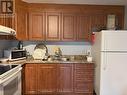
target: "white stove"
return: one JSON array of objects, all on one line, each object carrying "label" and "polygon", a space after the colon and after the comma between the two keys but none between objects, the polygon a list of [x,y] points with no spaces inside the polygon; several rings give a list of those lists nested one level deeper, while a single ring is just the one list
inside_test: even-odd
[{"label": "white stove", "polygon": [[21,95],[21,72],[22,68],[20,64],[0,64],[0,95]]}]

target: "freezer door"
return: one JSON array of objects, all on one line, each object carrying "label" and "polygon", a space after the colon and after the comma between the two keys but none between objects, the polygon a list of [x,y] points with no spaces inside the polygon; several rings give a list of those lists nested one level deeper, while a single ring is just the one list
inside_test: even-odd
[{"label": "freezer door", "polygon": [[103,31],[101,32],[102,36],[102,44],[101,42],[102,46],[101,51],[127,51],[127,43],[126,45],[127,41],[127,31]]},{"label": "freezer door", "polygon": [[102,59],[103,61],[101,65],[101,70],[100,85],[100,95],[127,95],[127,74],[126,76],[127,68],[127,53],[119,53],[115,52],[117,53],[107,52],[109,53],[102,53],[102,57],[104,59]]}]

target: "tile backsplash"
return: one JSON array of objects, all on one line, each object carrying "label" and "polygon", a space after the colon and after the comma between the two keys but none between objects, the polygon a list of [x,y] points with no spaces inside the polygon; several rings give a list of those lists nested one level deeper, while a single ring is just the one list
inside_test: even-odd
[{"label": "tile backsplash", "polygon": [[12,41],[8,40],[0,40],[0,58],[3,57],[3,51],[4,49],[8,49],[8,48],[12,47]]},{"label": "tile backsplash", "polygon": [[[36,44],[40,43],[44,43],[47,47],[48,48],[48,52],[50,55],[54,55],[53,48],[56,46],[60,47],[61,50],[63,55],[85,55],[87,50],[91,50],[91,44],[87,42],[48,42],[34,41],[25,41],[23,42],[24,48],[25,49],[32,55],[35,47],[36,45]],[[18,42],[13,42],[13,46],[15,46],[16,45],[17,47],[16,43]]]}]

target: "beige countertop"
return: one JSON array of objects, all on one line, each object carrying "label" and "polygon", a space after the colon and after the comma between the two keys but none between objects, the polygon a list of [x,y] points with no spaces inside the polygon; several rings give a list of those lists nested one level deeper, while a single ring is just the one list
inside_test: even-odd
[{"label": "beige countertop", "polygon": [[7,62],[0,63],[1,64],[19,64],[24,65],[26,62],[26,60],[19,60],[15,61]]},{"label": "beige countertop", "polygon": [[[91,63],[95,63],[92,61],[93,62],[88,62],[85,58],[84,56],[76,56],[75,59],[71,60],[62,61],[64,60],[61,61],[61,60],[45,61],[41,60],[28,59],[24,60],[21,60],[9,62],[0,63],[3,64],[22,64],[23,65],[29,63],[43,63],[41,64],[46,63],[52,63],[50,64],[55,63],[62,63],[60,64],[65,63],[65,64],[68,63],[87,63],[85,64]],[[68,56],[67,55],[67,57],[68,57]],[[70,56],[69,55],[69,57],[70,57]]]},{"label": "beige countertop", "polygon": [[[63,60],[54,60],[48,61],[36,60],[32,59],[26,60],[26,63],[95,63],[92,61],[93,62],[89,62],[87,61],[85,56],[81,55],[64,55],[63,58],[65,58],[70,59],[65,61]],[[72,57],[73,57],[73,58],[72,59]]]},{"label": "beige countertop", "polygon": [[63,64],[70,63],[87,63],[85,64],[91,63],[95,63],[93,62],[89,62],[85,60],[81,60],[67,61],[49,61],[35,60],[17,60],[19,61],[15,61],[2,63],[0,64],[22,64],[23,65],[29,63],[27,64],[32,63],[43,63],[41,64],[46,63],[52,63],[50,64],[54,63],[52,64],[57,63],[62,63],[60,64],[65,63]]},{"label": "beige countertop", "polygon": [[85,60],[80,60],[68,61],[48,61],[36,60],[29,60],[25,62],[28,63],[95,63],[93,62],[89,62]]}]

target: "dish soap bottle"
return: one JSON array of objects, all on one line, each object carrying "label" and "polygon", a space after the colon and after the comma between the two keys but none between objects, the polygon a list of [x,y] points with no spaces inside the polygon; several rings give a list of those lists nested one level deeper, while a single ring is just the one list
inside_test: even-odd
[{"label": "dish soap bottle", "polygon": [[92,62],[92,58],[90,50],[87,51],[87,56],[86,57],[88,62]]},{"label": "dish soap bottle", "polygon": [[19,50],[23,50],[23,43],[24,42],[20,41],[18,43],[18,48]]}]

